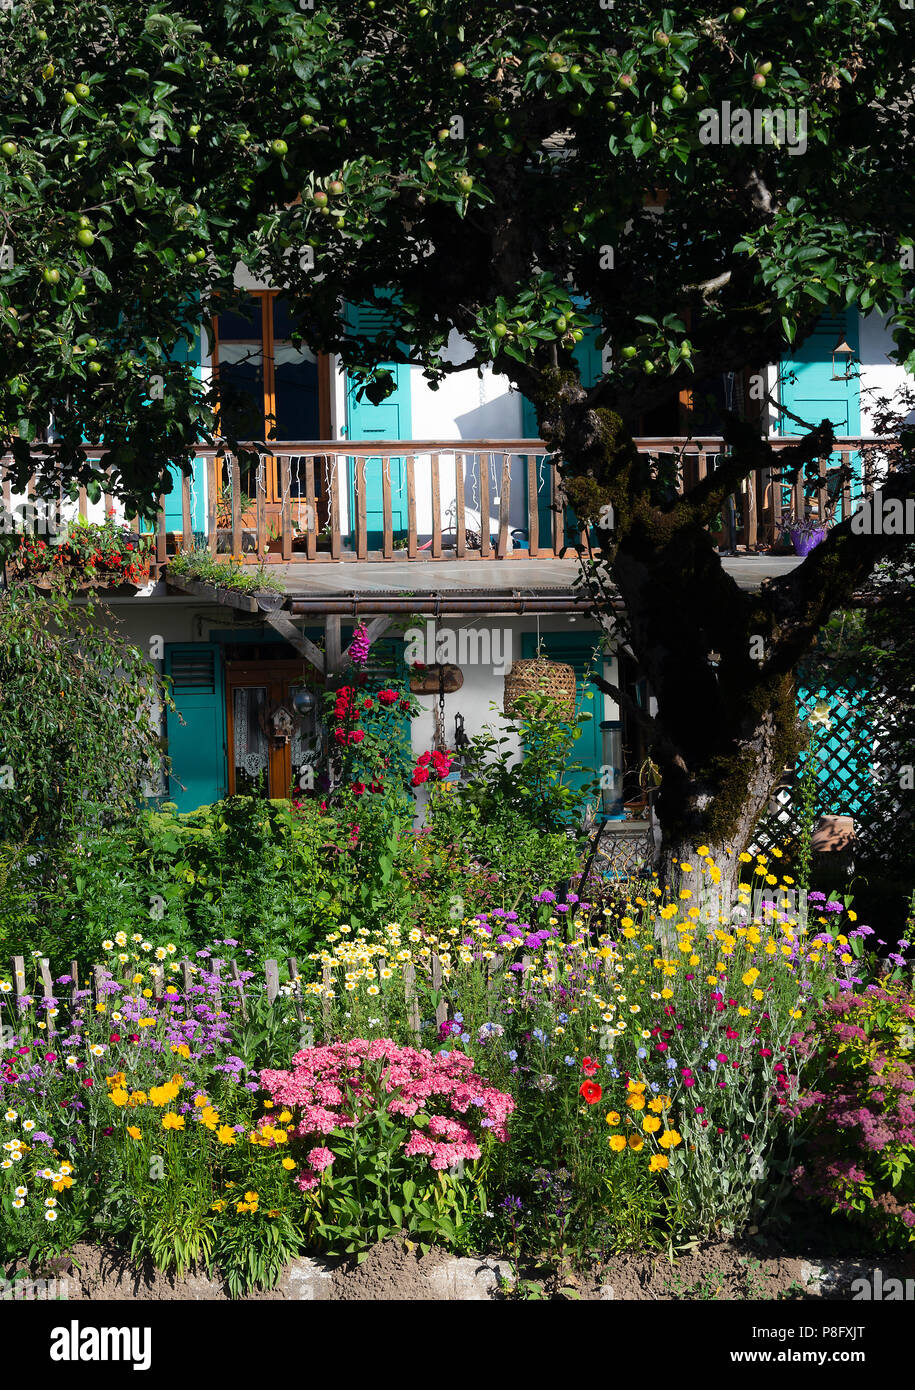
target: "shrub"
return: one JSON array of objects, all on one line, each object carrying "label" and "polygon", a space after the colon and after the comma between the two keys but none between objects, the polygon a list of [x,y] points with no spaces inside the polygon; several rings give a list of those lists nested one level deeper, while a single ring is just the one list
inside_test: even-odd
[{"label": "shrub", "polygon": [[885,987],[872,983],[861,993],[844,993],[827,1001],[809,1026],[805,1038],[807,1057],[801,1072],[806,1084],[788,1116],[803,1115],[807,1121],[802,1163],[793,1174],[797,1190],[804,1198],[828,1205],[832,1212],[844,1212],[885,1247],[900,1246],[915,1240],[915,1076],[913,1036],[915,997],[908,986],[894,980]]}]

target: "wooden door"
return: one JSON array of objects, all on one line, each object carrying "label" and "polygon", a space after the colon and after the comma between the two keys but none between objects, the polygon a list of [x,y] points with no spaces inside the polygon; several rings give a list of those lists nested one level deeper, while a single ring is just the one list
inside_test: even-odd
[{"label": "wooden door", "polygon": [[320,695],[313,713],[299,715],[293,702],[297,690],[310,684],[305,675],[306,664],[300,661],[246,663],[228,662],[226,668],[226,722],[228,757],[228,794],[255,795],[281,800],[289,797],[293,782],[313,749],[320,728]]}]

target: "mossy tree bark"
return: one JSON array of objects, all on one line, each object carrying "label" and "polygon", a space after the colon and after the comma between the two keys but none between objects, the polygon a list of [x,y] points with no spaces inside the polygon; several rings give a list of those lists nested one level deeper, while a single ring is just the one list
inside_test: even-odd
[{"label": "mossy tree bark", "polygon": [[[737,852],[745,847],[785,767],[792,764],[803,742],[795,704],[795,669],[831,612],[849,601],[879,558],[905,539],[852,535],[848,521],[836,527],[797,569],[754,592],[742,590],[726,570],[708,529],[726,500],[760,466],[802,471],[833,447],[832,429],[827,421],[777,457],[752,426],[729,416],[726,428],[730,454],[713,474],[682,494],[658,476],[617,413],[593,406],[574,377],[546,368],[533,386],[542,436],[562,460],[563,489],[581,522],[599,528],[612,507],[614,528],[602,531],[602,555],[584,558],[585,577],[597,615],[609,630],[616,625],[648,680],[657,705],[654,715],[641,714],[661,780],[657,804],[662,833],[662,873],[703,843],[708,845],[727,880],[737,875]],[[885,494],[905,496],[912,487],[911,475],[901,473],[885,486]],[[626,698],[618,688],[599,678],[594,684],[618,698]],[[623,616],[614,621],[610,610],[622,603]]]}]

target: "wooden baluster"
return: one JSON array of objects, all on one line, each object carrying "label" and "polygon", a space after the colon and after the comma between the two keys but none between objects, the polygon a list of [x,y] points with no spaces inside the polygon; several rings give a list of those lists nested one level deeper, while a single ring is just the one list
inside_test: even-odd
[{"label": "wooden baluster", "polygon": [[273,1004],[277,997],[279,992],[279,979],[278,964],[275,959],[266,959],[265,964],[266,990],[267,1000],[269,1005]]},{"label": "wooden baluster", "polygon": [[231,500],[232,557],[240,556],[242,552],[242,534],[240,501],[241,479],[238,457],[234,453],[230,455]]},{"label": "wooden baluster", "polygon": [[218,543],[217,499],[218,493],[216,460],[215,456],[207,456],[206,467],[207,491],[207,541],[210,558],[216,558]]},{"label": "wooden baluster", "polygon": [[818,460],[818,475],[819,481],[817,491],[817,495],[818,511],[821,522],[825,522],[827,513],[828,497],[825,477],[827,469],[827,459],[821,456]]},{"label": "wooden baluster", "polygon": [[[167,537],[166,528],[165,495],[159,495],[159,509],[157,521],[156,540],[156,561],[159,566],[167,562]],[[82,494],[80,502],[81,515],[85,517],[86,513],[83,509],[85,499],[84,490],[80,490]]]},{"label": "wooden baluster", "polygon": [[508,451],[502,454],[499,513],[499,525],[497,541],[497,556],[502,559],[509,553],[509,535],[511,480],[510,472],[511,464],[511,455]]},{"label": "wooden baluster", "polygon": [[382,477],[382,505],[383,519],[382,542],[382,555],[385,560],[393,559],[392,485],[391,480],[391,470],[393,462],[389,457],[383,457],[380,461]]},{"label": "wooden baluster", "polygon": [[308,455],[305,460],[306,516],[306,556],[308,560],[313,560],[317,553],[317,518],[315,472],[316,461],[314,455]]},{"label": "wooden baluster", "polygon": [[455,488],[456,510],[456,545],[455,552],[456,558],[463,559],[466,554],[466,530],[464,484],[464,456],[456,451],[455,456]]},{"label": "wooden baluster", "polygon": [[549,465],[550,471],[551,521],[553,552],[556,558],[560,558],[564,550],[565,527],[565,507],[561,497],[561,481],[557,464],[551,461]]},{"label": "wooden baluster", "polygon": [[367,485],[366,471],[368,467],[368,458],[363,456],[355,458],[355,482],[354,487],[356,514],[355,522],[356,540],[356,557],[363,560],[367,558],[367,501],[366,497]]},{"label": "wooden baluster", "polygon": [[211,973],[216,978],[216,982],[213,988],[213,994],[216,1005],[218,1011],[222,1012],[222,982],[221,978],[222,972],[222,967],[225,963],[222,958],[213,958],[211,961]]},{"label": "wooden baluster", "polygon": [[182,549],[187,550],[193,549],[193,533],[191,513],[190,480],[187,474],[182,469],[181,476],[182,537]]},{"label": "wooden baluster", "polygon": [[412,454],[406,457],[406,476],[408,527],[408,536],[407,555],[410,560],[416,558],[418,549],[417,517],[415,479],[415,458]]},{"label": "wooden baluster", "polygon": [[25,968],[24,957],[15,955],[12,959],[13,967],[13,980],[14,990],[17,1000],[21,999],[26,993],[25,982]]},{"label": "wooden baluster", "polygon": [[757,488],[759,481],[759,474],[755,472],[748,478],[744,501],[746,509],[744,519],[744,536],[745,544],[748,550],[755,550],[758,540],[758,515]]},{"label": "wooden baluster", "polygon": [[287,563],[293,559],[292,542],[291,466],[291,461],[289,455],[282,455],[279,460],[280,474],[281,520],[281,552],[283,561]]},{"label": "wooden baluster", "polygon": [[842,496],[842,521],[848,520],[852,514],[851,467],[851,451],[843,450],[841,454],[841,464],[843,469]]},{"label": "wooden baluster", "polygon": [[529,554],[531,558],[536,558],[540,555],[539,534],[538,456],[532,455],[526,455],[526,461],[528,496],[528,534]]},{"label": "wooden baluster", "polygon": [[77,993],[79,988],[78,965],[77,960],[71,960],[69,971],[71,978],[71,984],[70,988],[71,998],[71,1004],[74,1009],[77,1003]]},{"label": "wooden baluster", "polygon": [[432,519],[431,556],[436,559],[441,558],[442,552],[442,533],[439,453],[433,453],[430,458]]},{"label": "wooden baluster", "polygon": [[480,500],[480,552],[482,557],[487,558],[492,555],[492,547],[490,537],[489,469],[490,465],[490,455],[482,452],[479,456]]},{"label": "wooden baluster", "polygon": [[271,460],[259,455],[257,469],[255,476],[256,539],[256,553],[259,560],[267,553],[266,516],[266,501],[267,475]]},{"label": "wooden baluster", "polygon": [[334,455],[329,464],[325,464],[329,473],[328,492],[328,501],[329,521],[331,536],[331,547],[330,552],[332,560],[340,560],[342,551],[338,468],[339,456]]}]

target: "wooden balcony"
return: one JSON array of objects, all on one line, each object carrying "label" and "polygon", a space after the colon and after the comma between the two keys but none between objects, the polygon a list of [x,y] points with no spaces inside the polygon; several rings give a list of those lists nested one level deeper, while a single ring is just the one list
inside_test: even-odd
[{"label": "wooden balcony", "polygon": [[[541,441],[512,439],[475,440],[287,441],[274,443],[270,455],[219,455],[214,449],[199,449],[193,480],[182,473],[168,502],[163,497],[154,530],[134,517],[133,528],[155,535],[154,572],[178,551],[205,547],[215,559],[237,557],[244,563],[313,564],[346,561],[417,561],[537,559],[576,559],[580,547],[599,549],[600,531],[583,532],[563,497],[559,474]],[[882,477],[878,458],[889,441],[852,436],[838,438],[833,455],[818,462],[822,484],[805,505],[803,484],[784,485],[773,468],[759,470],[726,505],[714,536],[725,553],[768,553],[780,537],[783,519],[791,509],[843,521]],[[638,451],[651,457],[657,475],[680,493],[715,470],[726,450],[722,438],[691,439],[670,437],[637,439]],[[791,436],[770,439],[776,453],[799,440]],[[76,505],[82,516],[93,515],[82,491]],[[4,506],[10,508],[9,480],[2,469]],[[87,446],[87,456],[101,459],[105,451]],[[117,504],[106,495],[106,509]]]}]

